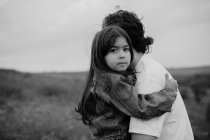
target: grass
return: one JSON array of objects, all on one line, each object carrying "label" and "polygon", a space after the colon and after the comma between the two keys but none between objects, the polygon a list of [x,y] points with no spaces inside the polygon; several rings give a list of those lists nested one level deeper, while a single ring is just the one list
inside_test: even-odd
[{"label": "grass", "polygon": [[[87,127],[84,126],[81,121],[76,120],[80,117],[75,111],[75,108],[81,95],[85,81],[86,73],[23,73],[12,70],[0,70],[0,80],[1,78],[0,87],[0,140],[89,140],[90,136]],[[196,140],[207,140],[208,128],[208,124],[206,120],[206,113],[207,104],[210,100],[210,89],[205,87],[207,93],[201,99],[199,103],[195,101],[195,95],[196,95],[190,86],[190,81],[198,81],[198,84],[204,78],[209,76],[204,75],[196,79],[193,73],[191,75],[183,76],[176,75],[175,78],[179,81],[180,90],[183,95],[184,100],[194,132]],[[184,73],[186,73],[185,69]]]}]

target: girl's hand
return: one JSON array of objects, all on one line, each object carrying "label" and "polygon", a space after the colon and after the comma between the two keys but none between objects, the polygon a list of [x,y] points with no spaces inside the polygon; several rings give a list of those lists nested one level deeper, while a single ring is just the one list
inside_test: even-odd
[{"label": "girl's hand", "polygon": [[178,86],[177,81],[173,79],[174,78],[169,79],[169,75],[167,74],[165,74],[165,88],[173,92],[169,92],[172,93],[174,98],[176,98],[177,93],[176,93],[178,90]]}]

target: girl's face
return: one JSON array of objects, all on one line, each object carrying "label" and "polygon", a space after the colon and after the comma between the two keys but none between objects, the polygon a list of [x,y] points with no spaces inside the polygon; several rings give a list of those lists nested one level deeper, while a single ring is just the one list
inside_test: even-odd
[{"label": "girl's face", "polygon": [[111,47],[108,52],[106,56],[105,57],[105,61],[108,67],[113,70],[118,71],[125,71],[128,67],[130,65],[131,57],[130,48],[125,38],[123,37],[117,37],[115,41],[114,46]]}]

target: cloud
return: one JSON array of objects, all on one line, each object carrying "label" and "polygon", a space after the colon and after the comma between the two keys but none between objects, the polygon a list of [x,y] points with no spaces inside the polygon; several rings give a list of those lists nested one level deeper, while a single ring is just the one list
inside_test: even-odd
[{"label": "cloud", "polygon": [[8,0],[0,0],[0,7],[2,7],[10,1]]},{"label": "cloud", "polygon": [[[196,65],[207,61],[199,58],[206,58],[209,49],[203,46],[208,46],[210,42],[206,39],[209,35],[210,17],[210,6],[209,8],[210,1],[206,0],[199,1],[197,0],[161,0],[157,1],[151,0],[135,0],[131,1],[123,0],[41,0],[20,0],[16,1],[0,0],[0,63],[0,67],[7,66],[30,70],[31,69],[54,69],[82,69],[86,69],[89,62],[90,49],[93,37],[96,31],[100,30],[103,18],[108,14],[116,11],[115,7],[118,5],[123,9],[130,11],[134,11],[139,17],[143,17],[143,21],[146,30],[146,34],[150,35],[155,38],[154,48],[152,54],[165,65],[184,65],[188,63],[192,65],[196,64]],[[184,53],[178,51],[177,46],[189,54],[189,58],[186,58]],[[174,61],[175,54],[179,54],[179,58],[184,60]],[[167,56],[172,52],[171,57]],[[196,60],[195,63],[189,60]],[[162,51],[166,51],[164,55]],[[179,64],[176,62],[183,62]]]}]

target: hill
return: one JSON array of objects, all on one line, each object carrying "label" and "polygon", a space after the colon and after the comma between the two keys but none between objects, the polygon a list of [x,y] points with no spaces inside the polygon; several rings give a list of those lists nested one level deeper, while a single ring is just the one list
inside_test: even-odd
[{"label": "hill", "polygon": [[204,66],[202,67],[197,67],[183,68],[168,68],[168,69],[170,72],[171,73],[175,75],[182,75],[186,76],[198,74],[210,74],[210,66]]},{"label": "hill", "polygon": [[[78,120],[80,117],[75,111],[79,99],[80,99],[86,79],[87,72],[66,72],[60,73],[56,72],[52,73],[26,73],[13,70],[0,69],[0,139],[3,140],[29,140],[74,140],[88,140],[90,136],[86,127]],[[207,138],[208,131],[208,123],[206,117],[210,111],[207,111],[208,103],[210,98],[209,94],[210,88],[210,67],[201,67],[199,68],[192,68],[170,69],[169,70],[178,81],[180,90],[188,112],[195,136],[197,140],[203,140]]]}]

